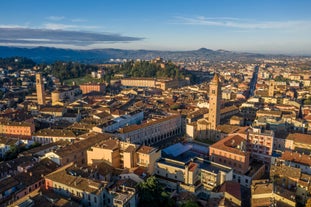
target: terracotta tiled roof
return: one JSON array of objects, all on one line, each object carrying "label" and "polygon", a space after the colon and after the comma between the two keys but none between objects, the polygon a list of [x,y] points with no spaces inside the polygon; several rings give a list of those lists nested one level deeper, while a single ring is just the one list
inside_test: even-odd
[{"label": "terracotta tiled roof", "polygon": [[194,171],[198,166],[198,164],[193,162],[190,162],[188,168],[189,166],[189,171],[194,172]]},{"label": "terracotta tiled roof", "polygon": [[302,154],[297,152],[285,151],[282,155],[280,159],[292,162],[299,163],[304,165],[311,166],[311,157],[310,155]]},{"label": "terracotta tiled roof", "polygon": [[238,146],[240,146],[242,142],[246,141],[245,140],[244,138],[238,135],[230,135],[232,136],[228,136],[221,140],[210,146],[210,148],[214,148],[225,151],[238,154],[239,155],[245,155],[245,156],[249,153],[245,151],[245,152],[238,148]]},{"label": "terracotta tiled roof", "polygon": [[275,165],[271,165],[270,172],[270,177],[274,177],[272,176],[277,175],[283,177],[295,179],[297,180],[300,179],[301,171],[301,169],[300,168],[296,168],[284,165],[279,166]]},{"label": "terracotta tiled roof", "polygon": [[241,200],[241,187],[239,183],[234,181],[227,181],[221,186],[220,191],[221,192],[226,192],[238,199]]},{"label": "terracotta tiled roof", "polygon": [[235,131],[240,129],[242,127],[234,125],[225,124],[223,125],[219,125],[217,126],[217,130],[221,131],[222,132],[227,134],[234,133]]},{"label": "terracotta tiled roof", "polygon": [[51,137],[75,137],[77,136],[73,133],[74,132],[70,130],[56,129],[43,129],[38,131],[32,136],[36,136]]},{"label": "terracotta tiled roof", "polygon": [[100,193],[102,188],[105,184],[102,182],[98,182],[93,180],[80,177],[71,175],[68,174],[64,168],[62,168],[60,169],[55,171],[50,174],[45,176],[45,178],[54,181],[52,182],[60,183],[64,185],[69,186],[73,188],[79,189],[90,193],[96,194]]},{"label": "terracotta tiled roof", "polygon": [[302,143],[306,144],[311,145],[311,135],[299,133],[292,133],[294,134],[289,134],[286,139],[289,140],[293,140],[293,141],[298,143]]},{"label": "terracotta tiled roof", "polygon": [[137,152],[139,153],[148,154],[155,150],[155,148],[148,146],[142,146]]},{"label": "terracotta tiled roof", "polygon": [[223,108],[220,110],[220,114],[224,114],[232,111],[238,110],[240,109],[236,106],[235,105],[231,106]]}]

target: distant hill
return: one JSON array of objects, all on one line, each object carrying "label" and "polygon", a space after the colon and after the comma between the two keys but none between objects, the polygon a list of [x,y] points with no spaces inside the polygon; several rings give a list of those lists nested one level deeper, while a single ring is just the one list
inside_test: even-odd
[{"label": "distant hill", "polygon": [[57,60],[68,61],[74,61],[86,63],[103,63],[109,61],[109,59],[125,58],[128,59],[146,59],[144,60],[152,59],[156,57],[161,57],[168,60],[178,61],[179,60],[216,60],[214,61],[223,60],[237,60],[264,57],[266,55],[251,53],[242,53],[234,52],[223,50],[214,50],[203,48],[197,50],[185,51],[168,51],[146,50],[133,50],[111,49],[78,50],[44,47],[26,48],[12,47],[0,46],[0,57],[10,57],[17,56],[26,57],[31,59],[38,63],[43,63],[41,62],[49,63],[53,62]]}]

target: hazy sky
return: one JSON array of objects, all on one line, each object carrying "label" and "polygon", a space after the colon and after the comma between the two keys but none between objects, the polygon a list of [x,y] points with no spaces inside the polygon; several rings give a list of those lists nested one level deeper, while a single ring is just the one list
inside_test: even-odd
[{"label": "hazy sky", "polygon": [[204,47],[212,49],[223,49],[227,50],[272,53],[297,54],[311,54],[311,0],[305,0],[186,0],[95,0],[6,0],[0,2],[0,45],[35,46],[50,46],[68,48],[90,49],[95,48],[151,49],[164,50],[190,50]]}]

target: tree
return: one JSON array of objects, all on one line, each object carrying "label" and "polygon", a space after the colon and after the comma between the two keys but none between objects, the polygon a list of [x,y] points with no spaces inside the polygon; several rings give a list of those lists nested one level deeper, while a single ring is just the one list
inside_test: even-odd
[{"label": "tree", "polygon": [[140,200],[139,206],[157,207],[161,205],[166,206],[174,206],[174,203],[172,199],[170,199],[168,193],[164,191],[163,187],[162,187],[158,181],[155,176],[151,176],[144,182],[139,183],[138,188],[138,189]]},{"label": "tree", "polygon": [[181,207],[199,207],[198,203],[194,201],[189,200],[187,201],[184,203],[183,203]]}]

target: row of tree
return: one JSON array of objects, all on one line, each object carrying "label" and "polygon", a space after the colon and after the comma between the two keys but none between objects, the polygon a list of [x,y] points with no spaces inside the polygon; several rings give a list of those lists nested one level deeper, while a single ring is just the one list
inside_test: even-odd
[{"label": "row of tree", "polygon": [[22,57],[11,57],[7,58],[0,58],[0,68],[9,68],[13,70],[16,70],[26,68],[32,68],[37,64],[34,61],[28,58]]},{"label": "row of tree", "polygon": [[160,65],[156,63],[153,63],[149,61],[130,61],[125,63],[124,63],[119,66],[114,68],[116,74],[117,73],[122,73],[128,76],[129,77],[145,77],[164,78],[181,79],[191,75],[185,70],[181,69],[171,62],[166,63],[164,68],[160,67]]},{"label": "row of tree", "polygon": [[[114,76],[114,75],[119,73],[124,74],[128,77],[143,77],[162,78],[183,79],[187,77],[193,78],[193,75],[188,71],[180,68],[171,62],[170,61],[165,64],[165,67],[161,67],[159,64],[148,61],[130,61],[117,65],[105,68],[105,74],[104,78],[108,83]],[[98,70],[98,66],[94,65],[78,63],[79,62],[69,62],[57,61],[49,65],[45,64],[40,64],[38,65],[45,74],[51,74],[62,81],[70,79],[82,77],[92,72]],[[0,68],[10,68],[18,70],[24,68],[33,68],[37,64],[30,59],[25,58],[21,57],[12,57],[10,58],[0,58]]]},{"label": "row of tree", "polygon": [[48,66],[44,65],[41,65],[42,68],[44,68],[44,73],[49,74],[51,74],[62,81],[64,80],[76,78],[84,76],[91,73],[93,71],[95,71],[99,68],[96,66],[92,65],[84,64],[73,62],[62,62],[58,61]]}]

